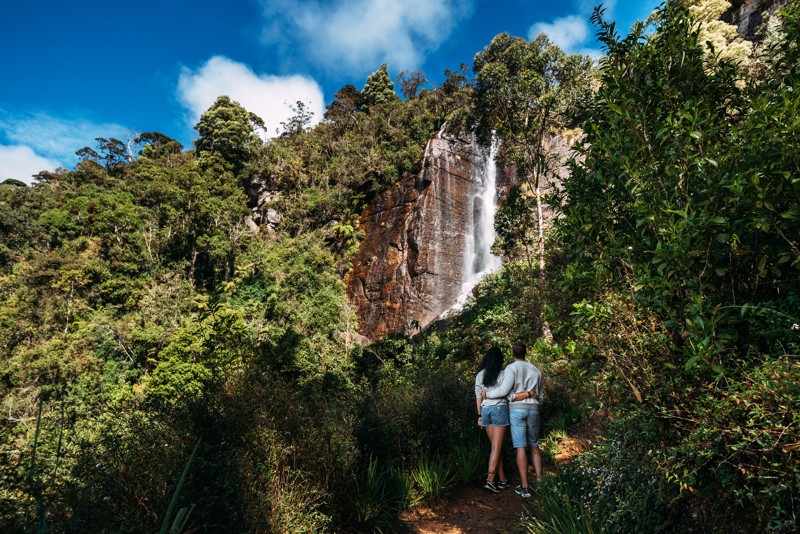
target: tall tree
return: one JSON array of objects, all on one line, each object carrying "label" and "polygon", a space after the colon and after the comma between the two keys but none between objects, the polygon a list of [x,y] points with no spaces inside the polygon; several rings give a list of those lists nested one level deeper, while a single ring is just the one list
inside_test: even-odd
[{"label": "tall tree", "polygon": [[616,36],[613,24],[604,21],[599,10],[593,16],[600,28],[599,35],[609,54],[602,66],[602,83],[587,123],[585,143],[579,148],[584,161],[575,165],[565,184],[564,216],[557,225],[571,243],[571,270],[584,269],[574,282],[593,280],[607,287],[613,280],[634,289],[640,302],[646,302],[680,322],[685,308],[693,315],[698,307],[708,305],[714,292],[742,292],[751,279],[750,251],[760,249],[759,236],[743,226],[746,220],[738,211],[744,202],[732,185],[741,181],[737,166],[741,150],[731,150],[746,107],[735,81],[740,75],[731,63],[708,56],[696,22],[684,6],[669,3],[656,14],[659,31],[646,37],[642,26],[623,41]]},{"label": "tall tree", "polygon": [[248,111],[237,102],[233,101],[227,96],[220,96],[210,108],[202,114],[199,122],[195,127],[200,136],[195,145],[198,156],[203,160],[216,156],[233,166],[234,171],[240,171],[263,144],[258,132],[266,129],[263,120],[253,113]]},{"label": "tall tree", "polygon": [[281,122],[278,131],[283,137],[296,135],[304,131],[309,128],[314,114],[303,101],[298,100],[295,104],[290,107],[294,114],[284,122]]},{"label": "tall tree", "polygon": [[531,42],[502,32],[486,48],[475,56],[473,69],[476,75],[476,102],[479,119],[479,134],[487,142],[493,131],[506,145],[506,155],[509,162],[515,165],[535,197],[538,229],[538,251],[540,274],[540,285],[544,283],[545,255],[543,201],[542,185],[550,173],[552,156],[547,153],[546,140],[560,127],[564,127],[576,115],[577,101],[590,95],[591,63],[589,58],[577,55],[567,55],[541,34]]},{"label": "tall tree", "polygon": [[367,106],[382,104],[399,99],[394,90],[394,85],[388,73],[387,66],[385,63],[380,66],[378,70],[369,75],[362,92]]},{"label": "tall tree", "polygon": [[397,83],[400,85],[402,93],[406,99],[412,99],[416,97],[417,93],[422,86],[428,84],[428,80],[423,72],[419,70],[410,70],[412,71],[403,70],[398,75],[396,79]]}]

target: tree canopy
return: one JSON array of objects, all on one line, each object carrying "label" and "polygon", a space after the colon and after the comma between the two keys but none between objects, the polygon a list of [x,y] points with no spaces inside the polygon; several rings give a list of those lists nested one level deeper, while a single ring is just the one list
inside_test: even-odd
[{"label": "tree canopy", "polygon": [[385,63],[380,66],[378,70],[369,75],[362,91],[365,103],[368,106],[383,104],[397,100],[397,96],[394,90],[394,85],[388,73],[387,66]]},{"label": "tree canopy", "polygon": [[195,127],[200,137],[195,141],[195,148],[199,157],[203,159],[218,157],[239,171],[263,144],[259,131],[263,131],[265,127],[262,119],[253,113],[246,110],[238,103],[232,100],[227,96],[220,96],[208,110],[202,114],[198,123]]}]

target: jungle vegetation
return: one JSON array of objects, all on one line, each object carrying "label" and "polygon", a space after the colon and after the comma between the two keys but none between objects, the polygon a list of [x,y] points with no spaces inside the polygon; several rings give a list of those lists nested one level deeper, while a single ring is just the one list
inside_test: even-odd
[{"label": "jungle vegetation", "polygon": [[[398,512],[482,477],[488,445],[474,424],[471,386],[477,361],[486,347],[524,340],[547,380],[542,447],[547,457],[574,427],[592,421],[598,435],[591,449],[539,487],[535,514],[519,527],[532,532],[794,531],[800,511],[800,109],[800,4],[792,0],[780,11],[774,33],[744,64],[701,38],[707,30],[682,2],[667,2],[643,25],[622,36],[598,9],[593,17],[606,53],[595,70],[585,58],[566,55],[542,37],[530,42],[503,34],[433,88],[418,70],[397,77],[405,99],[397,98],[386,64],[369,77],[362,91],[349,84],[337,92],[321,123],[312,128],[302,101],[280,135],[264,143],[261,120],[224,95],[202,115],[191,150],[160,132],[146,132],[127,142],[104,138],[80,150],[76,169],[41,173],[31,188],[10,179],[0,185],[0,529],[13,532],[181,532],[186,530],[254,532],[403,531]],[[446,122],[452,134],[502,132],[502,156],[525,172],[496,218],[504,270],[485,279],[467,308],[446,325],[414,336],[391,335],[366,346],[348,341],[358,325],[346,298],[343,281],[362,239],[359,216],[374,194],[419,171],[426,142]],[[560,190],[546,199],[538,186],[553,177],[541,139],[569,128],[582,130]],[[279,222],[251,230],[254,182],[264,185]],[[544,201],[560,216],[546,233],[538,214]]]}]

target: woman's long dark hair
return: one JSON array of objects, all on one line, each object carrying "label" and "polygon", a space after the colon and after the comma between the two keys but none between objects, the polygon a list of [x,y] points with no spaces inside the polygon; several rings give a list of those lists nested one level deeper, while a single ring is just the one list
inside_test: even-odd
[{"label": "woman's long dark hair", "polygon": [[483,361],[480,368],[484,371],[483,380],[483,386],[488,388],[495,385],[503,364],[503,358],[502,351],[496,346],[492,346],[484,355]]}]

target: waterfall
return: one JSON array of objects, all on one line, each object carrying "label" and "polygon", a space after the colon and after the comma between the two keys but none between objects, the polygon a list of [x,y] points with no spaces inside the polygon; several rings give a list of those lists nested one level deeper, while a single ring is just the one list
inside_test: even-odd
[{"label": "waterfall", "polygon": [[455,311],[462,308],[471,294],[472,289],[479,283],[486,274],[500,270],[502,264],[500,258],[492,253],[491,248],[495,240],[494,220],[496,211],[496,189],[497,167],[495,160],[497,153],[498,141],[494,139],[490,148],[482,151],[481,165],[477,166],[474,178],[475,184],[470,202],[472,206],[471,217],[468,223],[471,227],[471,231],[466,232],[463,259],[461,292],[454,307],[449,311]]}]

